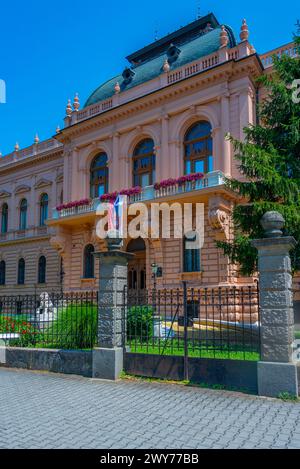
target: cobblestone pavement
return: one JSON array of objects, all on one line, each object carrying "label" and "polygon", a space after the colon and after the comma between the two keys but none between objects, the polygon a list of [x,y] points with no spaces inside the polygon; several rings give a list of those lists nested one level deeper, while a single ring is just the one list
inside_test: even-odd
[{"label": "cobblestone pavement", "polygon": [[0,448],[120,448],[170,449],[233,448],[300,448],[300,404],[288,403],[276,400],[254,397],[231,392],[217,391],[174,385],[134,381],[121,381],[117,383],[95,381],[78,377],[0,369]]}]

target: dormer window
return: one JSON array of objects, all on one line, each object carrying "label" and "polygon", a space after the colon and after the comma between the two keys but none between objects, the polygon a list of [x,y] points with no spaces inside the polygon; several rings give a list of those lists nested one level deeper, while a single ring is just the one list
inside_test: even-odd
[{"label": "dormer window", "polygon": [[135,74],[135,72],[131,69],[127,67],[123,72],[122,77],[123,75],[124,83],[125,85],[129,84],[132,80]]},{"label": "dormer window", "polygon": [[171,63],[175,62],[178,58],[181,52],[181,51],[178,47],[173,44],[171,44],[167,50],[168,62]]}]

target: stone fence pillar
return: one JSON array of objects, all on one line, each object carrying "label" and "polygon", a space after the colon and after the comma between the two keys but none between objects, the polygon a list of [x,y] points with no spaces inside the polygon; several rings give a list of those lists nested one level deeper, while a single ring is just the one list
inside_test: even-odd
[{"label": "stone fence pillar", "polygon": [[292,395],[298,395],[297,367],[293,360],[294,320],[291,261],[289,253],[296,245],[294,237],[283,237],[281,229],[284,225],[284,218],[277,212],[268,212],[263,217],[261,223],[265,231],[266,238],[252,241],[252,245],[258,249],[258,262],[260,301],[261,345],[261,360],[258,364],[258,391],[260,395],[274,397],[278,397],[279,393],[287,392]]},{"label": "stone fence pillar", "polygon": [[124,322],[124,288],[127,284],[128,272],[127,274],[128,261],[135,255],[124,252],[120,250],[120,240],[109,239],[108,244],[108,251],[95,253],[95,257],[99,258],[99,276],[98,323],[98,347],[93,350],[93,378],[114,380],[118,379],[123,369],[123,354],[124,350],[123,343],[125,331]]}]

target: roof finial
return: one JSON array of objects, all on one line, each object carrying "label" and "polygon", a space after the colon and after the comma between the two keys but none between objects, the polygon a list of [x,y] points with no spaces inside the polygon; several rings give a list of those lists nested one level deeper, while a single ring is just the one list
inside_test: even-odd
[{"label": "roof finial", "polygon": [[17,141],[14,148],[15,152],[18,152],[20,148],[19,144]]},{"label": "roof finial", "polygon": [[121,88],[119,84],[119,82],[116,82],[115,86],[114,87],[115,94],[119,94],[121,92]]},{"label": "roof finial", "polygon": [[72,113],[72,106],[71,101],[72,100],[68,99],[68,103],[66,109],[66,115],[69,117],[71,117]]},{"label": "roof finial", "polygon": [[228,45],[229,39],[228,34],[226,30],[224,24],[221,28],[220,37],[220,48],[226,47]]},{"label": "roof finial", "polygon": [[167,59],[164,61],[163,67],[163,71],[166,73],[168,73],[170,70],[170,65]]},{"label": "roof finial", "polygon": [[246,19],[243,19],[241,28],[240,37],[241,41],[247,41],[249,37],[249,32],[248,27],[246,21]]},{"label": "roof finial", "polygon": [[37,144],[38,144],[40,140],[38,135],[37,132],[34,139],[34,143]]},{"label": "roof finial", "polygon": [[79,110],[80,106],[79,98],[78,93],[76,93],[74,98],[73,107],[76,113]]}]

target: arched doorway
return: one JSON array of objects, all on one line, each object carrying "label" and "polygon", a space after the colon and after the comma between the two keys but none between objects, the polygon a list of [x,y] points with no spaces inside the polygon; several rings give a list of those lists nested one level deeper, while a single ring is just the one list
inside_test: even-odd
[{"label": "arched doorway", "polygon": [[127,252],[135,254],[134,259],[129,262],[128,267],[128,290],[145,290],[147,285],[146,280],[146,247],[145,242],[142,238],[138,238],[130,241],[127,247]]}]

